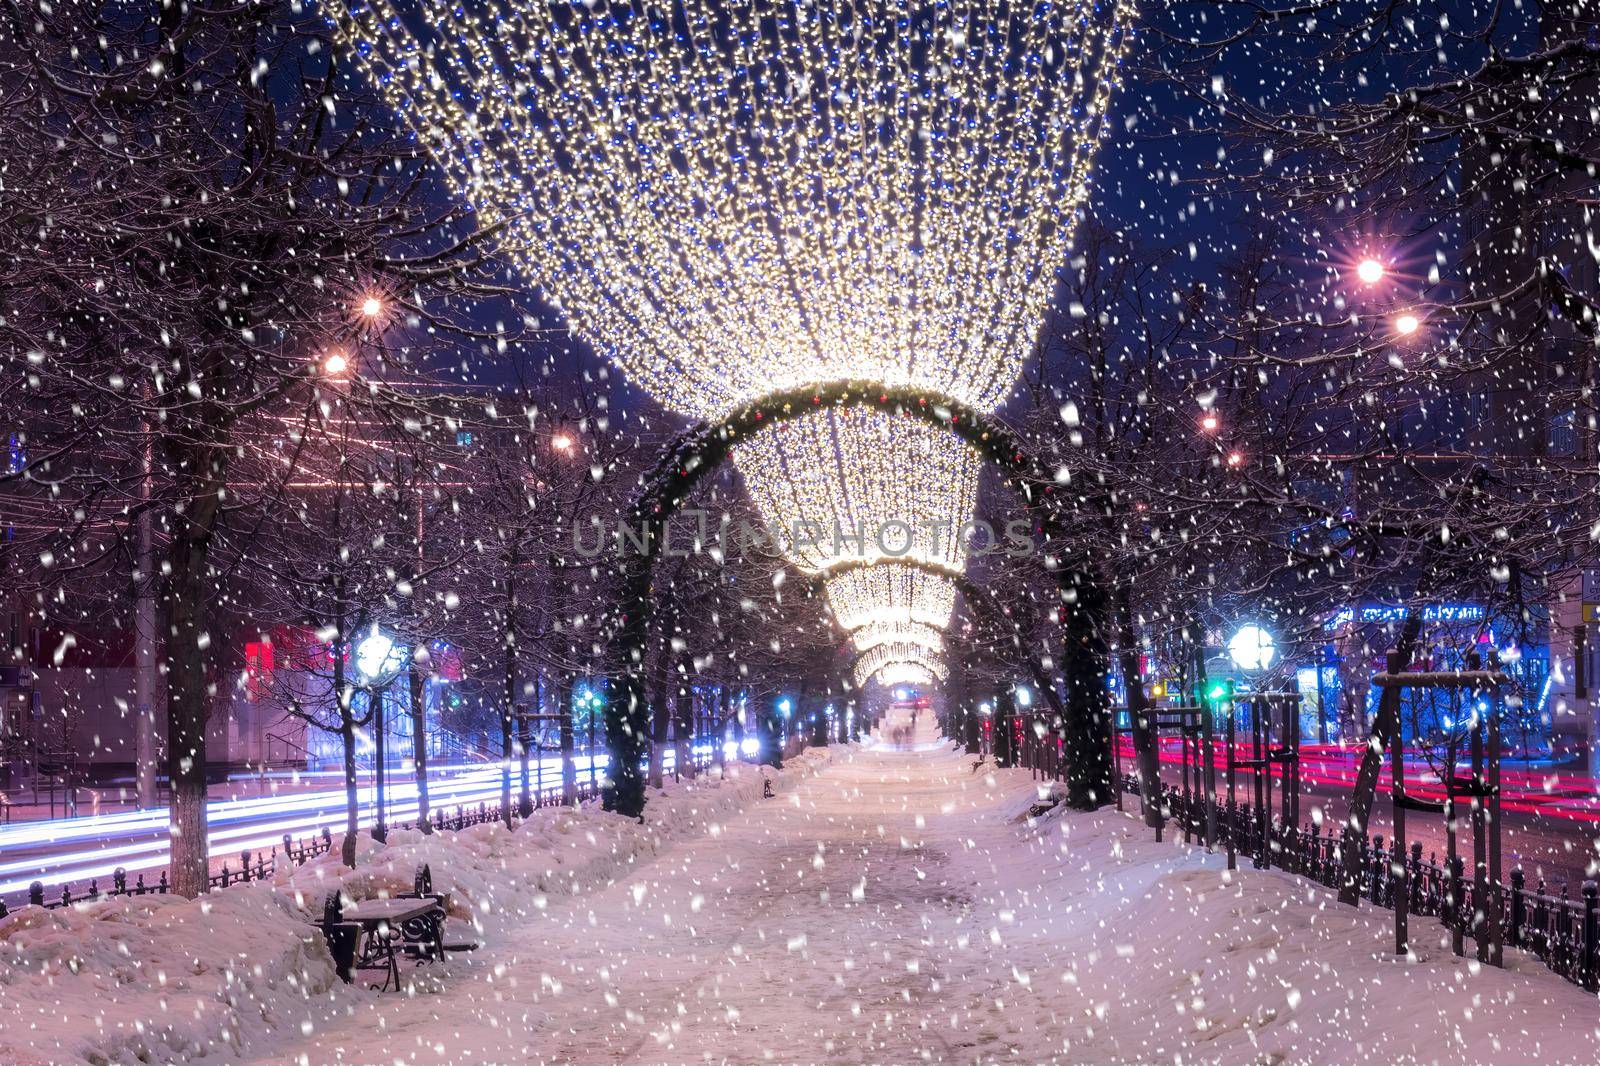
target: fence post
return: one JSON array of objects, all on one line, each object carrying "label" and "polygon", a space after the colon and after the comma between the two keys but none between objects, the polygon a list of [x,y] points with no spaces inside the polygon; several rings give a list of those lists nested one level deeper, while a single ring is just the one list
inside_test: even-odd
[{"label": "fence post", "polygon": [[1463,859],[1458,855],[1452,855],[1448,857],[1449,869],[1449,893],[1448,924],[1451,930],[1453,953],[1459,956],[1464,955],[1463,925],[1461,919],[1463,911],[1465,884],[1463,873]]},{"label": "fence post", "polygon": [[1600,884],[1593,880],[1587,880],[1582,887],[1583,907],[1580,974],[1583,987],[1591,991],[1600,990]]},{"label": "fence post", "polygon": [[1384,838],[1380,835],[1374,835],[1373,840],[1372,860],[1370,866],[1371,888],[1370,898],[1372,903],[1382,905],[1382,894],[1383,880],[1388,864],[1383,846]]},{"label": "fence post", "polygon": [[30,884],[28,892],[28,901],[30,905],[39,906],[44,906],[44,888],[41,882],[35,881]]},{"label": "fence post", "polygon": [[1526,904],[1524,894],[1525,874],[1521,867],[1517,866],[1512,871],[1510,877],[1512,890],[1510,904],[1510,912],[1508,932],[1508,942],[1515,947],[1522,947],[1522,933],[1526,917]]}]

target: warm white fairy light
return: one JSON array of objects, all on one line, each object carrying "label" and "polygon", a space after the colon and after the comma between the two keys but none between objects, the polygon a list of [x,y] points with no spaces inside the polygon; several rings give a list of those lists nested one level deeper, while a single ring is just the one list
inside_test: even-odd
[{"label": "warm white fairy light", "polygon": [[762,518],[782,536],[790,559],[804,571],[815,573],[884,560],[909,560],[961,572],[967,559],[961,528],[973,512],[977,492],[979,459],[974,451],[948,432],[908,417],[860,408],[814,412],[775,426],[736,448],[735,457]]},{"label": "warm white fairy light", "polygon": [[948,674],[943,656],[919,645],[890,643],[877,646],[858,655],[853,670],[853,680],[858,687],[863,687],[876,675],[881,676],[884,671],[897,664],[909,664],[927,671],[935,680],[943,681]]},{"label": "warm white fairy light", "polygon": [[823,579],[829,604],[840,626],[850,632],[878,623],[918,623],[942,630],[949,624],[954,608],[956,588],[951,578],[910,566],[881,564],[842,571]]},{"label": "warm white fairy light", "polygon": [[[403,17],[390,0],[329,0],[341,38],[525,274],[588,340],[667,406],[709,420],[775,391],[847,379],[934,390],[989,411],[1008,393],[1041,322],[1085,196],[1091,158],[1116,81],[1132,5],[1126,0],[1067,0],[1060,4],[959,0],[915,10],[860,1],[840,4],[528,3],[413,0]],[[741,446],[737,459],[769,524],[855,528],[858,514],[873,533],[891,520],[958,527],[972,512],[976,470],[965,450],[928,431],[822,414]],[[946,580],[890,565],[830,577],[829,597],[848,630],[873,621],[947,625],[955,593]],[[941,548],[925,543],[904,557],[957,571],[965,561],[950,534]],[[790,558],[814,573],[839,564],[802,546]]]},{"label": "warm white fairy light", "polygon": [[861,627],[850,636],[856,652],[864,652],[885,643],[900,643],[925,647],[933,652],[942,654],[945,649],[943,631],[925,623],[904,620],[898,621],[880,620]]},{"label": "warm white fairy light", "polygon": [[1130,11],[1126,0],[1034,4],[963,0],[916,10],[865,2],[636,5],[414,0],[403,15],[390,0],[330,0],[339,34],[524,272],[589,340],[668,406],[707,419],[774,390],[847,378],[936,389],[988,411],[1005,397],[1040,324],[1085,194],[1093,149],[1115,84]]},{"label": "warm white fairy light", "polygon": [[931,687],[937,684],[939,679],[926,667],[916,663],[904,662],[888,663],[867,681],[874,681],[887,689],[903,685],[923,687]]}]

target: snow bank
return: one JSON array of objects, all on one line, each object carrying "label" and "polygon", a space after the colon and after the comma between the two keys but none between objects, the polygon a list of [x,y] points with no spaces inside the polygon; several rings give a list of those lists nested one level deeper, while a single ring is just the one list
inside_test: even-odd
[{"label": "snow bank", "polygon": [[335,885],[355,900],[409,891],[417,865],[430,863],[436,891],[450,892],[453,920],[470,923],[487,944],[556,897],[600,888],[650,859],[671,841],[702,833],[761,797],[765,778],[780,791],[829,762],[828,748],[792,758],[781,772],[741,764],[651,793],[643,825],[590,808],[541,810],[512,832],[495,823],[426,837],[414,831],[395,831],[385,846],[363,837],[357,870],[344,870],[333,855],[276,874],[272,882],[224,890],[195,901],[154,895],[103,900],[64,909],[23,908],[0,922],[0,1063],[11,1066],[63,1063],[163,1063],[235,1057],[265,1034],[309,1027],[375,993],[339,983],[320,935],[309,923],[320,916],[322,900]]},{"label": "snow bank", "polygon": [[967,860],[992,884],[1003,919],[998,927],[1018,983],[1054,990],[1046,997],[1011,995],[1009,1009],[1033,1013],[1010,1024],[1051,1038],[1027,1048],[1031,1058],[1084,1062],[1524,1062],[1592,1064],[1600,1060],[1600,1021],[1594,997],[1552,975],[1535,959],[1507,948],[1507,969],[1488,967],[1450,952],[1446,930],[1434,919],[1411,917],[1412,957],[1393,956],[1393,913],[1370,906],[1343,907],[1330,890],[1280,871],[1256,871],[1244,855],[1236,872],[1225,870],[1225,857],[1169,840],[1158,844],[1136,818],[1107,809],[1089,815],[1057,807],[1031,820],[1027,809],[1051,797],[1019,771],[997,771],[1002,813],[1019,820],[1024,848],[991,847]]}]

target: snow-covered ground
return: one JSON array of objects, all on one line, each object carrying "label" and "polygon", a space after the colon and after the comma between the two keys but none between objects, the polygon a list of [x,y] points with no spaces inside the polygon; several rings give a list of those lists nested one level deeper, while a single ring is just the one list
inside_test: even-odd
[{"label": "snow-covered ground", "polygon": [[[265,889],[213,896],[210,947],[180,937],[181,950],[159,949],[139,925],[132,959],[203,957],[198,974],[169,961],[165,996],[131,992],[110,977],[115,950],[67,928],[60,933],[90,959],[77,975],[52,962],[54,988],[9,960],[0,1001],[23,994],[21,1020],[66,1043],[34,1050],[45,1059],[81,1052],[95,1037],[147,1010],[146,1025],[194,1026],[197,1012],[232,1030],[211,1048],[215,1060],[289,1064],[695,1062],[1486,1062],[1595,1063],[1600,1019],[1594,998],[1517,958],[1508,972],[1478,967],[1432,944],[1437,928],[1419,919],[1420,957],[1408,962],[1390,957],[1388,913],[1339,907],[1324,890],[1276,873],[1222,871],[1219,857],[1150,839],[1142,826],[1118,813],[1026,815],[1039,796],[1025,772],[974,770],[972,756],[877,746],[838,749],[815,776],[785,775],[777,799],[759,802],[759,784],[678,792],[655,805],[664,827],[650,835],[591,814],[535,843],[488,839],[470,865],[459,860],[463,845],[405,843],[391,849],[408,878],[413,854],[450,847],[489,942],[404,997],[336,987],[321,952],[308,947],[258,975],[249,965],[251,931],[231,932],[236,910],[293,906]],[[8,1023],[0,1053],[30,1046],[26,1032]],[[570,848],[574,863],[551,867]]]},{"label": "snow-covered ground", "polygon": [[[97,901],[68,909],[22,908],[0,922],[0,1066],[31,1066],[36,1063],[234,1062],[275,1038],[316,1033],[332,1019],[364,1014],[375,1006],[420,1002],[445,1007],[441,995],[483,968],[476,960],[456,955],[444,966],[409,971],[416,1000],[340,985],[319,934],[310,926],[334,886],[357,900],[410,889],[416,866],[430,863],[436,890],[452,892],[452,926],[483,943],[487,957],[508,935],[571,897],[624,878],[679,840],[717,830],[719,823],[760,800],[768,778],[779,794],[829,762],[830,752],[806,752],[780,772],[743,764],[653,793],[644,825],[591,809],[543,809],[512,833],[495,823],[427,837],[413,831],[391,833],[387,847],[363,837],[357,870],[346,871],[333,855],[277,873],[272,882],[215,892],[199,901],[153,895]],[[374,1044],[362,1061],[389,1062]]]}]

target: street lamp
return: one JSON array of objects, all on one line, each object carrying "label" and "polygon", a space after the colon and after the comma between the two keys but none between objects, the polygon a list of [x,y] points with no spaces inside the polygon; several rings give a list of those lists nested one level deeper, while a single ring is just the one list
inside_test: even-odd
[{"label": "street lamp", "polygon": [[1416,333],[1420,327],[1420,319],[1416,314],[1408,312],[1400,314],[1395,320],[1394,327],[1399,336],[1410,336]]},{"label": "street lamp", "polygon": [[1227,650],[1230,659],[1242,670],[1252,672],[1264,670],[1270,666],[1276,654],[1275,640],[1267,630],[1255,623],[1247,623],[1239,628],[1228,641]]},{"label": "street lamp", "polygon": [[1374,258],[1369,257],[1362,260],[1357,266],[1357,276],[1364,284],[1373,285],[1383,279],[1386,273],[1386,267],[1382,262]]},{"label": "street lamp", "polygon": [[376,742],[375,763],[375,819],[372,836],[382,843],[386,838],[385,753],[385,730],[383,712],[384,692],[402,664],[403,655],[393,640],[374,625],[372,632],[358,643],[355,650],[357,669],[366,683]]},{"label": "street lamp", "polygon": [[368,319],[375,319],[384,312],[384,302],[375,295],[368,295],[362,301],[360,307],[361,314]]},{"label": "street lamp", "polygon": [[330,376],[341,376],[348,370],[348,359],[342,352],[334,351],[327,356],[323,363],[323,371]]}]

